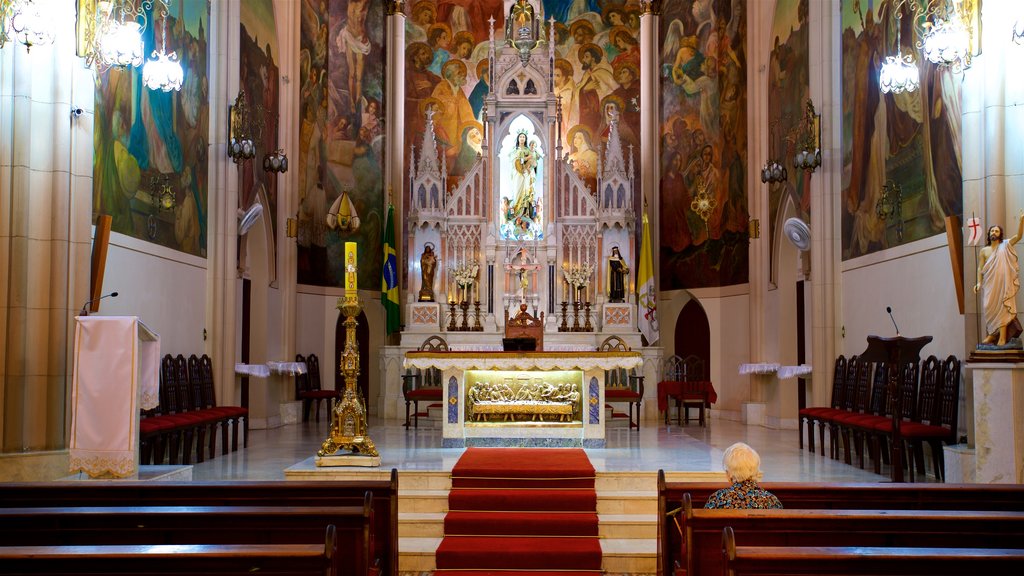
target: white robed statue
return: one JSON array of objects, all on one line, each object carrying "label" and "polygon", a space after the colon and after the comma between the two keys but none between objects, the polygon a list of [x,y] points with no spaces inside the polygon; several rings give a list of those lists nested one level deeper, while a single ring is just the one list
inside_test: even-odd
[{"label": "white robed statue", "polygon": [[1017,317],[1016,296],[1020,288],[1019,269],[1018,258],[1014,246],[1024,235],[1024,209],[1020,214],[1017,234],[1007,239],[1003,240],[1003,229],[999,226],[993,226],[988,229],[988,245],[979,252],[978,281],[974,288],[975,293],[982,290],[982,304],[986,325],[986,335],[981,344],[1005,346],[1009,340],[1021,334],[1023,329]]}]

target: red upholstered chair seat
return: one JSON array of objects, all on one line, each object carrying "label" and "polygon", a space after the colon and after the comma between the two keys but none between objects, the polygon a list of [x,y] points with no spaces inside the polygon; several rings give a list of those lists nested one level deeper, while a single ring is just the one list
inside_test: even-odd
[{"label": "red upholstered chair seat", "polygon": [[612,389],[610,388],[605,390],[605,396],[606,400],[616,400],[625,401],[627,400],[641,398],[641,396],[638,392],[628,389]]},{"label": "red upholstered chair seat", "polygon": [[432,401],[430,400],[438,401],[442,399],[442,392],[441,388],[420,388],[418,389],[411,390],[406,394],[407,400],[424,401]]}]

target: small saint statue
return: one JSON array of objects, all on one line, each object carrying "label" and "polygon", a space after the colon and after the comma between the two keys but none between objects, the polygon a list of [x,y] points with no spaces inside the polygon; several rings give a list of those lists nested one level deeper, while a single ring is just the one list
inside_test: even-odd
[{"label": "small saint statue", "polygon": [[437,262],[436,255],[433,249],[433,243],[427,241],[420,259],[421,273],[421,288],[417,299],[422,302],[432,302],[435,300],[433,286]]},{"label": "small saint statue", "polygon": [[608,266],[607,271],[608,275],[609,301],[612,303],[620,303],[625,302],[626,288],[628,281],[629,269],[624,259],[621,257],[618,246],[613,246],[611,254],[608,259]]}]

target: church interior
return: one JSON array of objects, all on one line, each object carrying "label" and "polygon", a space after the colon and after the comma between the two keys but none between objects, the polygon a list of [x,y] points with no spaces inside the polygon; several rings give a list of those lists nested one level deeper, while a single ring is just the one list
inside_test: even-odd
[{"label": "church interior", "polygon": [[[391,549],[376,573],[485,573],[464,561],[479,521],[454,516],[458,490],[514,490],[486,450],[517,447],[549,490],[596,489],[596,519],[581,540],[601,537],[599,551],[564,543],[565,567],[523,564],[519,569],[615,574],[698,573],[721,558],[665,557],[665,495],[685,482],[728,484],[722,453],[742,441],[758,451],[765,482],[830,484],[1024,484],[1024,360],[1016,247],[1024,235],[1024,146],[1011,135],[1024,125],[1024,84],[1012,63],[1024,55],[1024,4],[1002,0],[0,0],[0,489],[97,477],[178,481],[385,482],[398,470]],[[992,566],[1021,565],[1024,557],[1006,552]],[[544,479],[548,458],[570,478]]]}]

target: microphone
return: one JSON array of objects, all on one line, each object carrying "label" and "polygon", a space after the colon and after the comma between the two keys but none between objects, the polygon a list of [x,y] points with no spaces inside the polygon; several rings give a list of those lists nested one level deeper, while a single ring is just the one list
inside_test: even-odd
[{"label": "microphone", "polygon": [[896,335],[899,336],[900,334],[898,327],[892,314],[892,308],[888,306],[886,308],[887,313],[888,313],[896,331]]},{"label": "microphone", "polygon": [[81,316],[88,316],[89,314],[88,309],[89,305],[93,303],[109,297],[117,297],[119,293],[115,291],[105,295],[104,295],[94,299],[91,299],[85,302],[82,307],[79,314]]}]

